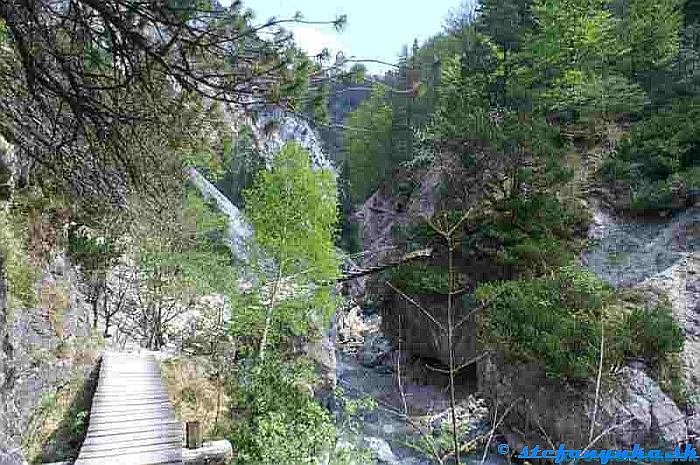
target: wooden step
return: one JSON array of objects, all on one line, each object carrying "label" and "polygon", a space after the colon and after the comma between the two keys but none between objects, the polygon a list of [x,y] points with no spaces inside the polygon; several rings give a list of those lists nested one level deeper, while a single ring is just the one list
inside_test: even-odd
[{"label": "wooden step", "polygon": [[85,456],[81,455],[74,465],[103,465],[112,464],[117,465],[158,464],[182,461],[182,445],[165,446],[161,445],[147,447],[143,447],[137,450],[120,449],[112,451],[106,451],[86,454]]},{"label": "wooden step", "polygon": [[117,434],[125,434],[131,432],[142,432],[157,431],[161,429],[182,428],[182,422],[176,419],[167,421],[155,420],[136,420],[132,422],[124,423],[91,423],[88,428],[88,438],[94,436],[111,436]]},{"label": "wooden step", "polygon": [[133,449],[138,450],[142,450],[147,447],[152,447],[157,448],[157,446],[165,445],[166,447],[177,446],[182,447],[183,443],[181,430],[170,434],[151,436],[153,437],[135,437],[121,436],[112,438],[108,441],[99,441],[83,444],[81,451],[87,459],[88,454],[94,455],[101,452],[111,452],[117,450]]},{"label": "wooden step", "polygon": [[83,447],[89,445],[93,445],[107,441],[112,442],[126,441],[132,439],[141,439],[159,437],[164,435],[169,436],[179,435],[182,436],[183,431],[182,424],[178,422],[176,423],[168,423],[167,428],[142,430],[133,431],[117,430],[98,432],[93,433],[84,440]]},{"label": "wooden step", "polygon": [[165,408],[137,413],[130,413],[118,414],[113,412],[103,413],[97,413],[94,415],[90,415],[90,423],[98,424],[105,423],[119,423],[144,420],[161,420],[172,420],[176,419],[175,414],[169,406]]}]

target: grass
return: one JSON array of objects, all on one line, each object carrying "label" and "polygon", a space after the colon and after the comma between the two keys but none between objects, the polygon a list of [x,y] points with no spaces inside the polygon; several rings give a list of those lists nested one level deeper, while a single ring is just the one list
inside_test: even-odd
[{"label": "grass", "polygon": [[203,365],[202,360],[197,358],[182,357],[180,358],[167,360],[161,363],[161,372],[166,383],[170,402],[175,408],[182,422],[199,421],[203,440],[216,439],[221,438],[221,432],[227,430],[228,419],[226,413],[229,400],[223,389],[223,379],[205,377],[197,367]]}]

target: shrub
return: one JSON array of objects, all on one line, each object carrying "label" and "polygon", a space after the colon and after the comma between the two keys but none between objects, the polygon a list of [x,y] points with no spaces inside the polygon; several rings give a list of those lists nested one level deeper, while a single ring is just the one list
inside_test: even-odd
[{"label": "shrub", "polygon": [[82,266],[84,270],[89,271],[109,267],[110,264],[114,264],[121,254],[121,250],[114,239],[108,238],[96,237],[96,233],[83,226],[75,225],[71,225],[68,231],[68,252],[75,264]]},{"label": "shrub", "polygon": [[500,214],[487,223],[478,225],[475,232],[462,242],[462,253],[466,256],[472,256],[476,253],[486,252],[492,261],[508,270],[505,276],[535,277],[542,274],[547,270],[566,265],[574,259],[582,244],[577,237],[587,226],[591,217],[585,207],[572,204],[567,204],[552,195],[542,195],[504,200],[499,207]]},{"label": "shrub", "polygon": [[421,265],[403,265],[393,269],[391,276],[392,283],[397,286],[404,292],[410,294],[447,294],[450,292],[449,285],[449,270],[447,266]]},{"label": "shrub", "polygon": [[673,320],[672,311],[669,307],[647,308],[635,307],[621,323],[618,331],[617,348],[627,356],[644,358],[649,361],[663,360],[667,355],[682,351],[685,339],[683,329]]},{"label": "shrub", "polygon": [[700,185],[700,177],[697,169],[700,162],[700,133],[695,122],[700,114],[700,99],[677,99],[667,107],[652,115],[634,128],[629,137],[624,138],[618,145],[617,153],[605,160],[600,172],[602,180],[607,183],[618,181],[631,181],[632,201],[631,209],[635,211],[654,211],[672,208],[671,183],[674,179],[684,181],[687,187],[696,188]]},{"label": "shrub", "polygon": [[696,189],[700,188],[700,166],[696,166],[680,173],[678,179],[683,182],[688,189]]},{"label": "shrub", "polygon": [[[544,361],[548,377],[585,379],[592,373],[596,362],[596,354],[592,347],[597,347],[600,336],[596,323],[601,308],[586,288],[572,283],[572,289],[568,289],[565,277],[561,275],[554,279],[546,278],[508,282],[477,290],[478,297],[489,300],[491,311],[488,318],[491,341],[506,349],[506,354],[511,358],[529,362]],[[582,294],[577,303],[571,300],[571,295],[578,292]]]},{"label": "shrub", "polygon": [[630,162],[617,158],[611,157],[606,159],[603,163],[600,171],[602,180],[607,183],[613,183],[616,181],[631,181],[632,168]]},{"label": "shrub", "polygon": [[670,183],[663,180],[653,182],[645,182],[632,191],[631,202],[631,210],[641,212],[670,209],[673,205],[673,196]]},{"label": "shrub", "polygon": [[232,443],[237,445],[238,463],[245,464],[270,464],[287,463],[310,464],[317,450],[330,447],[335,437],[335,427],[328,414],[305,393],[299,390],[294,384],[301,379],[309,376],[308,367],[274,360],[271,355],[259,369],[254,366],[242,373],[245,381],[239,383],[232,398],[231,409],[250,421],[239,421],[237,429],[228,436]]},{"label": "shrub", "polygon": [[548,376],[566,379],[586,379],[594,373],[597,366],[597,349],[600,343],[600,318],[605,296],[610,294],[608,288],[589,271],[578,267],[562,267],[555,277],[551,277],[480,285],[477,289],[477,299],[490,302],[490,312],[486,321],[488,325],[487,331],[483,332],[492,343],[502,348],[510,359],[534,363],[543,361]]},{"label": "shrub", "polygon": [[[543,362],[548,376],[566,379],[584,379],[595,376],[598,366],[601,334],[600,321],[604,309],[620,302],[624,295],[615,295],[610,287],[588,270],[575,266],[561,267],[556,274],[549,277],[516,281],[497,282],[479,285],[476,292],[477,300],[490,303],[490,313],[482,323],[481,333],[486,335],[487,341],[503,349],[508,359],[533,363]],[[684,387],[674,380],[674,357],[683,349],[684,337],[683,331],[673,319],[670,308],[662,307],[651,309],[635,307],[632,311],[611,323],[612,333],[605,338],[614,340],[614,344],[606,344],[605,367],[618,363],[626,356],[642,357],[654,363],[661,362],[661,385],[678,397],[684,396]],[[605,315],[607,321],[611,320],[610,315]]]}]

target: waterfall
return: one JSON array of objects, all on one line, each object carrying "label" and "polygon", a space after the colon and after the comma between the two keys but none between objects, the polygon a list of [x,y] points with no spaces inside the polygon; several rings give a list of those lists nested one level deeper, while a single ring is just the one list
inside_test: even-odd
[{"label": "waterfall", "polygon": [[227,242],[236,258],[246,263],[250,261],[250,254],[249,241],[253,234],[252,227],[244,221],[241,211],[212,184],[194,168],[190,167],[185,170],[193,183],[207,200],[213,197],[216,202],[219,209],[229,217],[229,228]]}]

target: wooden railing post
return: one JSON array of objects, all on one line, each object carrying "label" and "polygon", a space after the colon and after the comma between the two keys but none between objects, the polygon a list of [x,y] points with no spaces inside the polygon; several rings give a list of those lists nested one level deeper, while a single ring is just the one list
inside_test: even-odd
[{"label": "wooden railing post", "polygon": [[196,449],[200,448],[202,444],[201,441],[200,426],[198,421],[186,422],[186,447],[189,449]]}]

